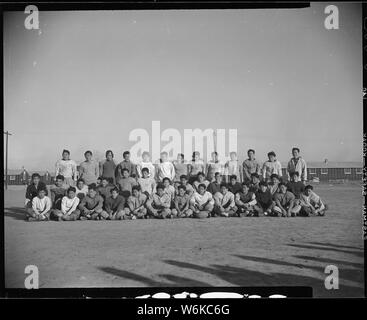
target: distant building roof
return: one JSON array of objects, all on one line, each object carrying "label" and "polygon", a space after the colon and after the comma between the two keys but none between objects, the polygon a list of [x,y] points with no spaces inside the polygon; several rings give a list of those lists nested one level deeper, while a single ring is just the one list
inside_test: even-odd
[{"label": "distant building roof", "polygon": [[[312,162],[307,162],[307,167],[310,168],[361,168],[363,167],[363,163],[361,162],[344,162],[328,161],[327,163],[323,162],[316,162],[310,161]],[[287,167],[287,163],[282,163],[282,167],[285,168]]]}]

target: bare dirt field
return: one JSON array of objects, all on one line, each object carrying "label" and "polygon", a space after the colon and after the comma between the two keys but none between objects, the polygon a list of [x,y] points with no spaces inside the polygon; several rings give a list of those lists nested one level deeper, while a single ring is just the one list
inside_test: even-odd
[{"label": "bare dirt field", "polygon": [[[269,217],[227,218],[158,220],[105,221],[47,222],[30,223],[25,221],[22,206],[24,202],[24,187],[10,187],[5,193],[4,223],[5,233],[5,279],[7,288],[24,288],[25,270],[26,265],[35,265],[39,267],[40,288],[93,287],[188,286],[312,286],[314,297],[361,297],[364,293],[364,258],[362,234],[362,186],[357,184],[345,184],[333,185],[326,184],[315,186],[315,190],[330,207],[325,217],[295,218],[273,218]],[[326,290],[324,284],[326,265],[335,265],[339,268],[340,290]]]}]

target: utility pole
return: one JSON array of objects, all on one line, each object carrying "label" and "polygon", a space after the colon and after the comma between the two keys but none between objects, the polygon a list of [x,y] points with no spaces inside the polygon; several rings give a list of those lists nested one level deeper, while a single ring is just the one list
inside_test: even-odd
[{"label": "utility pole", "polygon": [[11,136],[12,134],[7,131],[3,133],[6,135],[6,153],[5,170],[5,188],[7,191],[8,187],[8,139],[9,135]]}]

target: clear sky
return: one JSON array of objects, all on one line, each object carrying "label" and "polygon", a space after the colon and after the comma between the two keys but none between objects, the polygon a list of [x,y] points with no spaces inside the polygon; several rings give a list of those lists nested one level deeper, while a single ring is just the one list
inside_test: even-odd
[{"label": "clear sky", "polygon": [[9,168],[14,169],[24,166],[29,170],[52,169],[63,148],[70,149],[73,160],[82,161],[84,151],[90,149],[100,156],[108,149],[113,149],[117,161],[122,160],[122,153],[135,143],[129,141],[129,132],[136,128],[144,128],[150,133],[152,120],[160,120],[162,129],[175,128],[182,132],[186,128],[237,128],[239,158],[243,159],[248,148],[255,148],[260,161],[266,160],[266,153],[272,149],[276,152],[280,161],[288,161],[292,146],[299,146],[305,159],[311,161],[362,161],[362,51],[361,4],[337,4],[339,11],[339,30],[325,30],[324,25],[326,3],[319,3],[303,9],[255,10],[79,11],[40,12],[40,30],[26,30],[24,26],[25,13],[6,13],[4,19],[4,127],[15,135],[10,137]]}]

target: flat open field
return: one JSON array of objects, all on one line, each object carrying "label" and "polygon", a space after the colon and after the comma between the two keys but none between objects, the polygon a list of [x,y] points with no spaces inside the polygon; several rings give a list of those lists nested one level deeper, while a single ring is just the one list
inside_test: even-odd
[{"label": "flat open field", "polygon": [[[24,187],[11,187],[5,193],[5,280],[7,288],[24,288],[24,268],[28,265],[38,265],[41,288],[74,287],[126,287],[151,286],[312,286],[316,297],[361,297],[364,293],[364,259],[362,233],[362,186],[356,184],[316,185],[315,190],[330,205],[326,217],[294,218],[214,218],[202,220],[192,219],[162,220],[94,221],[29,223],[25,221],[22,207],[24,200]],[[324,284],[326,265],[334,265],[339,268],[340,290],[326,290]]]}]

